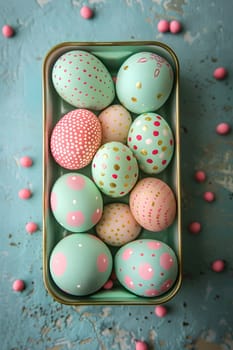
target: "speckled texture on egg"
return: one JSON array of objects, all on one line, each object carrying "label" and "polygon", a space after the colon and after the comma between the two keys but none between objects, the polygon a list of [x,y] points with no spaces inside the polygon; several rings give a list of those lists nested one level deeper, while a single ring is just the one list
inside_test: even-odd
[{"label": "speckled texture on egg", "polygon": [[128,145],[133,152],[138,161],[139,166],[141,170],[148,174],[157,174],[161,172],[166,169],[172,158],[174,149],[174,140],[172,131],[169,125],[164,118],[157,114],[153,113],[144,113],[136,118],[132,124],[129,131],[128,138]]},{"label": "speckled texture on egg", "polygon": [[118,141],[126,144],[129,128],[132,122],[132,119],[130,114],[123,106],[115,104],[108,107],[99,114],[99,118],[102,128],[102,143],[105,143],[113,141]]},{"label": "speckled texture on egg", "polygon": [[98,236],[106,243],[113,246],[120,246],[125,244],[133,240],[140,234],[141,228],[134,218],[132,214],[128,205],[124,203],[111,203],[104,206],[103,214],[100,220],[96,226],[96,231]]},{"label": "speckled texture on egg", "polygon": [[147,177],[140,180],[133,189],[130,194],[129,201],[130,208],[133,215],[139,224],[144,228],[150,231],[158,232],[164,230],[170,226],[173,222],[175,218],[176,214],[176,200],[173,192],[169,186],[163,181],[159,179],[151,177]]},{"label": "speckled texture on egg", "polygon": [[138,176],[138,166],[137,161],[132,152],[127,146],[120,142],[108,142],[100,147],[93,159],[92,164],[92,173],[93,179],[96,184],[102,192],[111,197],[121,197],[125,195],[130,192],[130,191],[136,183]]},{"label": "speckled texture on egg", "polygon": [[112,257],[109,248],[100,240],[96,236],[86,233],[80,234],[70,234],[58,242],[53,249],[49,260],[50,272],[53,280],[60,289],[67,293],[78,296],[88,295],[97,291],[107,282],[112,270]]},{"label": "speckled texture on egg", "polygon": [[87,176],[76,173],[67,173],[57,179],[52,188],[50,196],[50,202],[52,211],[55,218],[62,227],[72,232],[83,232],[93,227],[101,218],[103,209],[103,201],[101,193],[93,182]]},{"label": "speckled texture on egg", "polygon": [[178,271],[178,265],[176,255],[170,246],[158,240],[143,239],[141,240],[136,240],[125,245],[119,249],[115,256],[114,262],[116,275],[120,283],[129,291],[137,295],[145,297],[155,297],[165,293],[173,286],[176,280]]},{"label": "speckled texture on egg", "polygon": [[116,93],[120,103],[126,107],[129,111],[140,114],[144,112],[152,112],[158,110],[167,100],[170,95],[173,85],[174,76],[172,68],[168,61],[156,54],[151,52],[139,52],[131,56],[123,63],[118,72],[116,83]]},{"label": "speckled texture on egg", "polygon": [[103,63],[95,56],[88,52],[81,50],[75,50],[64,53],[55,63],[52,72],[52,80],[55,88],[60,97],[73,106],[81,108],[85,108],[93,110],[101,110],[105,108],[113,101],[115,94],[114,84],[111,75]]},{"label": "speckled texture on egg", "polygon": [[101,144],[102,136],[102,131],[100,123],[96,115],[90,111],[85,109],[77,109],[71,111],[65,115],[58,121],[53,130],[50,141],[50,147],[53,158],[60,166],[70,170],[74,170],[82,168],[88,165],[91,161],[94,155]]}]

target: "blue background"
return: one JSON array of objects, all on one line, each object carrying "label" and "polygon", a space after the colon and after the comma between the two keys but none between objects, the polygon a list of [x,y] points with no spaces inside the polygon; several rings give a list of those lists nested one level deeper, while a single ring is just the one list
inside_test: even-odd
[{"label": "blue background", "polygon": [[[232,20],[233,4],[231,0],[143,0],[90,0],[85,3],[94,9],[96,15],[90,20],[85,20],[78,14],[84,2],[77,0],[35,0],[7,1],[0,0],[0,26],[11,24],[16,31],[15,36],[9,39],[0,36],[0,165],[0,349],[5,350],[32,350],[36,349],[57,350],[79,349],[84,350],[123,350],[134,349],[134,339],[147,340],[151,350],[179,350],[183,349],[204,350],[233,350],[233,268],[232,264],[233,228],[232,210],[233,204],[233,147],[232,134],[221,136],[216,134],[215,127],[220,122],[228,122],[232,125],[232,99],[233,65],[232,61],[233,31]],[[183,222],[182,226],[184,271],[182,288],[176,296],[166,304],[169,312],[165,318],[160,319],[155,316],[153,306],[64,306],[54,301],[45,291],[42,274],[42,66],[45,55],[54,45],[66,41],[123,41],[127,40],[156,40],[166,43],[175,51],[180,61],[181,73],[181,120],[182,198]],[[160,34],[156,28],[160,18],[181,20],[183,31],[179,34]],[[217,82],[212,75],[217,66],[225,66],[229,72],[227,79]],[[216,259],[225,259],[227,268],[219,274],[211,271],[211,262]],[[18,190],[28,186],[34,194],[30,200],[24,202],[18,198]],[[191,221],[200,221],[203,229],[199,235],[191,235],[187,228]],[[25,280],[26,288],[22,293],[12,292],[12,282],[19,278]],[[207,173],[207,181],[202,184],[194,182],[194,172],[200,168]],[[25,225],[30,220],[39,224],[39,231],[29,236],[25,231]],[[21,168],[18,160],[25,155],[31,156],[34,162],[31,168]],[[214,203],[206,203],[202,197],[203,191],[212,191],[217,195]]]}]

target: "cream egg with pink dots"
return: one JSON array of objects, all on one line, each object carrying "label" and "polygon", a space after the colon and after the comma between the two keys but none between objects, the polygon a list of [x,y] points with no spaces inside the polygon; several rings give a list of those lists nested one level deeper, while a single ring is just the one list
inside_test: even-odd
[{"label": "cream egg with pink dots", "polygon": [[100,192],[91,179],[84,175],[75,173],[67,173],[58,178],[54,184],[51,191],[50,198],[51,209],[55,218],[60,225],[69,231],[74,232],[83,232],[93,227],[101,219],[103,208],[103,200]]},{"label": "cream egg with pink dots", "polygon": [[110,250],[102,241],[92,234],[84,233],[70,234],[58,242],[53,249],[51,253],[49,262],[50,266],[50,272],[56,285],[63,291],[76,296],[80,296],[92,294],[104,286],[110,276],[112,269],[112,256]]},{"label": "cream egg with pink dots", "polygon": [[119,249],[115,256],[114,265],[115,263],[115,272],[120,283],[130,292],[139,296],[148,297],[155,297],[165,293],[172,287],[176,280],[178,272],[178,262],[175,253],[171,247],[161,241],[150,239],[138,239],[125,245]]}]

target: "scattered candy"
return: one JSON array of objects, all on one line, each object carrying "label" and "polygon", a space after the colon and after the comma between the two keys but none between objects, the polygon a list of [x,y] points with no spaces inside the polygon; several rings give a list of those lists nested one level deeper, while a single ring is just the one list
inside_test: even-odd
[{"label": "scattered candy", "polygon": [[223,260],[219,259],[217,260],[215,260],[211,265],[212,270],[215,272],[222,272],[225,268],[225,262]]},{"label": "scattered candy", "polygon": [[204,171],[200,170],[195,172],[195,177],[196,181],[200,182],[204,182],[206,179],[206,173]]},{"label": "scattered candy", "polygon": [[189,228],[190,233],[195,234],[196,234],[200,233],[201,229],[201,224],[198,222],[193,222],[191,223],[190,223],[188,228]]},{"label": "scattered candy", "polygon": [[87,6],[83,6],[80,11],[80,15],[85,19],[89,19],[92,18],[93,14],[93,10],[89,7]]},{"label": "scattered candy", "polygon": [[112,289],[113,285],[113,281],[110,279],[104,284],[103,288],[107,290]]},{"label": "scattered candy", "polygon": [[31,234],[37,231],[38,229],[38,225],[36,223],[32,222],[28,222],[25,227],[26,231]]},{"label": "scattered candy", "polygon": [[230,125],[228,123],[224,122],[219,124],[216,127],[216,132],[221,135],[225,135],[229,133],[231,129]]},{"label": "scattered candy", "polygon": [[148,350],[148,346],[144,341],[140,341],[138,339],[135,343],[135,350]]},{"label": "scattered candy", "polygon": [[25,156],[21,158],[20,159],[20,163],[22,167],[31,167],[33,163],[32,159],[30,157],[26,156]]},{"label": "scattered candy", "polygon": [[158,31],[162,33],[170,31],[169,30],[169,22],[166,20],[160,20],[158,23],[157,27]]},{"label": "scattered candy", "polygon": [[154,311],[156,316],[161,317],[161,318],[166,316],[167,312],[167,308],[165,306],[159,305],[160,306],[156,306]]},{"label": "scattered candy", "polygon": [[219,67],[215,69],[213,75],[215,79],[220,80],[224,79],[227,75],[228,74],[227,70],[223,67]]},{"label": "scattered candy", "polygon": [[23,280],[17,279],[19,280],[16,280],[13,282],[12,289],[15,291],[19,292],[24,290],[25,288],[25,284]]},{"label": "scattered candy", "polygon": [[9,25],[4,25],[2,28],[2,33],[4,37],[9,38],[13,36],[14,34],[14,29]]},{"label": "scattered candy", "polygon": [[176,20],[172,20],[169,25],[169,29],[171,33],[176,34],[180,32],[182,28],[181,24],[180,22]]},{"label": "scattered candy", "polygon": [[208,201],[206,202],[211,202],[215,200],[215,194],[212,192],[208,191],[204,193],[203,196],[204,200]]},{"label": "scattered candy", "polygon": [[30,189],[24,188],[26,189],[21,189],[18,193],[19,198],[22,199],[28,199],[30,198],[32,194]]}]

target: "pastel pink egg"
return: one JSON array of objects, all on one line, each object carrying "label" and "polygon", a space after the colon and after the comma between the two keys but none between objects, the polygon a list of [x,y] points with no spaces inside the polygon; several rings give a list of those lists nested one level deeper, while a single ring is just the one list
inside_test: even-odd
[{"label": "pastel pink egg", "polygon": [[196,234],[200,233],[201,229],[201,224],[199,222],[195,221],[190,223],[188,228],[190,233],[195,234]]},{"label": "pastel pink egg", "polygon": [[175,34],[179,33],[182,29],[181,23],[177,20],[172,20],[170,23],[169,28],[170,32],[174,34]]},{"label": "pastel pink egg", "polygon": [[143,179],[138,182],[131,192],[129,200],[130,206],[131,211],[137,222],[144,228],[150,231],[154,231],[156,232],[164,230],[172,224],[175,218],[176,212],[176,200],[173,192],[169,186],[165,182],[161,180],[156,178],[149,177]]},{"label": "pastel pink egg", "polygon": [[2,33],[4,37],[9,38],[13,36],[14,34],[14,29],[9,25],[4,25],[2,28]]},{"label": "pastel pink egg", "polygon": [[135,343],[135,350],[148,350],[148,344],[147,346],[146,342],[139,340],[138,339]]},{"label": "pastel pink egg", "polygon": [[228,73],[227,69],[223,67],[219,67],[215,69],[213,73],[214,78],[218,80],[220,80],[225,79]]},{"label": "pastel pink egg", "polygon": [[55,126],[52,132],[50,143],[51,152],[55,161],[64,168],[72,170],[80,169],[88,165],[101,144],[102,134],[101,125],[96,115],[87,109],[77,109],[71,111],[62,117]]},{"label": "pastel pink egg", "polygon": [[34,222],[28,222],[25,227],[26,231],[31,234],[37,231],[38,229],[38,225]]},{"label": "pastel pink egg", "polygon": [[206,173],[204,171],[200,170],[196,171],[194,176],[196,181],[200,182],[204,182],[206,179]]},{"label": "pastel pink egg", "polygon": [[81,17],[83,17],[85,19],[89,19],[93,17],[93,11],[90,7],[86,6],[84,6],[80,9],[80,13]]},{"label": "pastel pink egg", "polygon": [[23,167],[31,167],[33,163],[32,159],[28,156],[24,156],[20,158],[20,165]]},{"label": "pastel pink egg", "polygon": [[225,135],[229,133],[231,129],[231,127],[228,123],[224,122],[220,123],[216,126],[216,132],[220,135]]},{"label": "pastel pink egg", "polygon": [[161,318],[166,316],[167,312],[167,308],[166,307],[162,305],[157,305],[159,306],[156,306],[154,311],[156,316]]},{"label": "pastel pink egg", "polygon": [[158,31],[162,33],[170,31],[169,30],[169,22],[166,20],[163,19],[159,21],[157,25],[157,27]]},{"label": "pastel pink egg", "polygon": [[212,270],[215,272],[222,272],[225,268],[225,262],[221,259],[217,259],[219,260],[215,260],[211,265]]},{"label": "pastel pink egg", "polygon": [[25,288],[25,284],[23,280],[19,279],[18,279],[14,281],[12,287],[13,290],[19,292],[24,290]]},{"label": "pastel pink egg", "polygon": [[18,193],[19,198],[22,199],[26,200],[30,198],[32,194],[31,190],[27,188],[23,188],[25,189],[21,189]]}]

